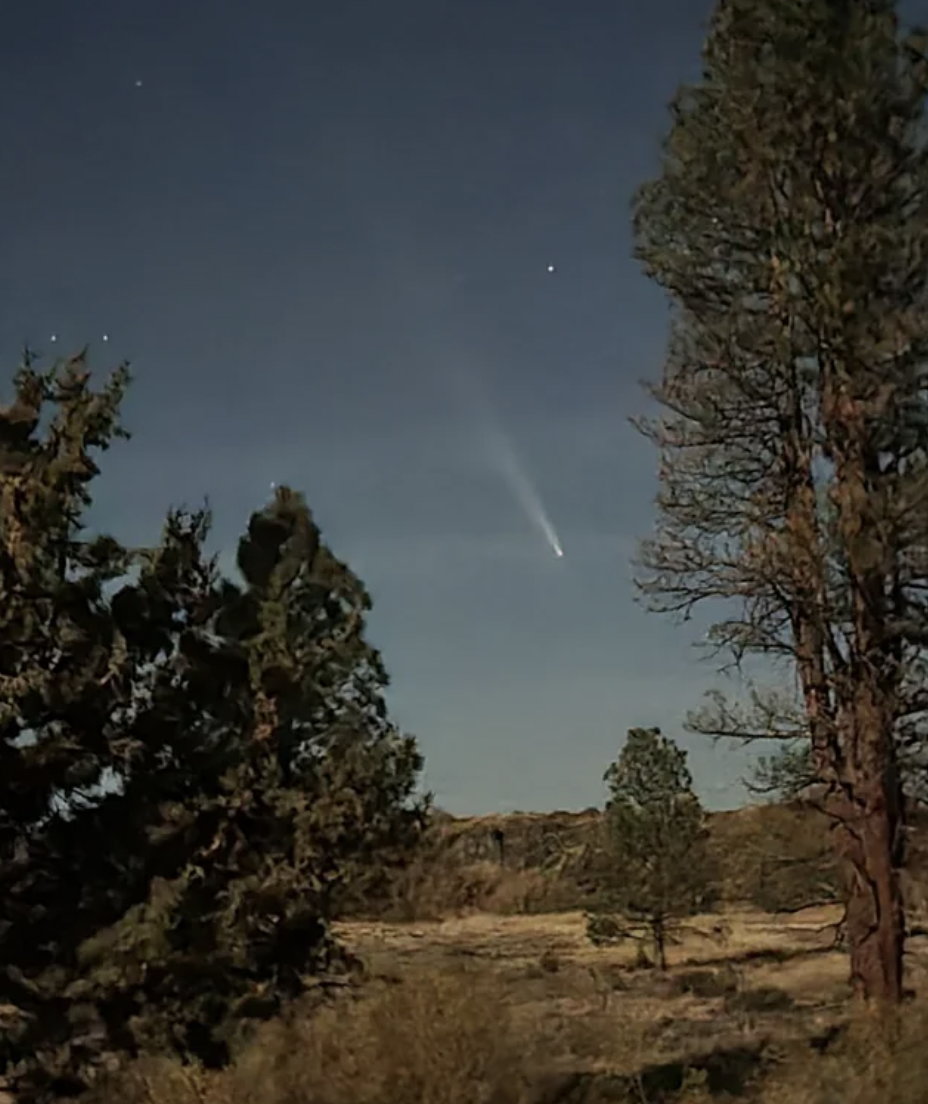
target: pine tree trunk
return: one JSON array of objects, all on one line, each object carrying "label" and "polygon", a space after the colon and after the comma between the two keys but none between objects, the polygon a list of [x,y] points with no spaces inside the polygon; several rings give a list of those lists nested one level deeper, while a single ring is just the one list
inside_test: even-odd
[{"label": "pine tree trunk", "polygon": [[847,913],[846,928],[851,960],[851,982],[857,996],[877,1002],[895,1004],[902,1000],[905,918],[900,875],[903,859],[904,823],[903,797],[896,764],[890,712],[879,708],[880,696],[864,677],[858,684],[849,725],[842,741],[842,794],[835,805],[838,853],[845,867]]},{"label": "pine tree trunk", "polygon": [[856,802],[838,827],[838,847],[845,864],[847,895],[846,931],[850,949],[852,987],[859,997],[883,1003],[899,1003],[903,994],[903,961],[905,926],[901,890],[894,852],[901,826],[882,794],[876,793],[872,799]]},{"label": "pine tree trunk", "polygon": [[894,611],[887,597],[887,584],[893,582],[901,560],[900,535],[891,511],[887,517],[877,508],[882,480],[881,466],[872,431],[873,404],[864,400],[860,383],[849,386],[847,365],[825,362],[822,398],[824,421],[832,440],[836,479],[832,492],[846,564],[851,632],[847,662],[836,683],[838,703],[837,752],[838,847],[847,873],[847,933],[851,958],[851,983],[857,995],[873,1002],[896,1004],[902,1000],[905,920],[899,873],[903,858],[904,826],[903,799],[897,761],[895,727],[900,705],[901,668],[898,637],[893,634]]},{"label": "pine tree trunk", "polygon": [[845,876],[846,935],[850,951],[852,988],[860,998],[893,1005],[902,999],[905,916],[899,873],[903,863],[904,807],[892,733],[891,696],[881,692],[871,679],[858,677],[840,724],[822,709],[824,678],[815,648],[808,645],[808,637],[798,634],[800,666],[812,739],[813,755],[818,776],[830,789],[824,806],[833,824],[835,849]]}]

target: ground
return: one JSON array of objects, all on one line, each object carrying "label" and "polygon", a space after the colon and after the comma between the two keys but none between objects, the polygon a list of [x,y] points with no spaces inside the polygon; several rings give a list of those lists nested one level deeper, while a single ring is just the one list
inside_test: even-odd
[{"label": "ground", "polygon": [[[637,944],[597,949],[586,939],[584,915],[578,912],[530,916],[475,915],[417,924],[347,923],[340,926],[341,938],[366,961],[373,983],[405,980],[421,971],[447,976],[463,969],[510,1014],[518,1034],[541,1048],[553,1076],[595,1079],[662,1071],[678,1078],[686,1068],[708,1067],[719,1088],[741,1093],[762,1064],[786,1045],[822,1045],[849,1014],[848,958],[835,944],[835,926],[841,916],[838,907],[819,907],[780,917],[754,910],[734,910],[686,921],[670,951],[667,974],[639,966]],[[928,993],[928,939],[918,936],[911,941],[909,975],[914,988]]]},{"label": "ground", "polygon": [[[587,939],[584,908],[596,901],[589,875],[598,841],[599,813],[517,816],[440,822],[418,859],[403,872],[389,899],[374,908],[366,901],[335,930],[366,967],[360,978],[320,988],[334,999],[320,1001],[318,991],[240,1043],[232,1067],[212,1074],[165,1059],[145,1059],[92,1094],[92,1104],[537,1104],[703,1104],[724,1099],[754,1104],[926,1104],[928,1094],[928,937],[917,933],[909,941],[905,975],[915,997],[899,1017],[875,1018],[849,999],[847,954],[834,939],[842,911],[835,905],[797,906],[835,894],[833,861],[819,820],[787,807],[764,806],[710,818],[711,837],[722,870],[720,911],[685,921],[668,950],[669,970],[662,974],[641,958],[642,942],[597,948]],[[910,929],[925,932],[927,825],[920,829],[906,881]]]},{"label": "ground", "polygon": [[[397,1104],[704,1104],[721,1100],[760,1104],[925,1104],[928,1078],[926,999],[913,1000],[901,1017],[862,1016],[849,999],[847,955],[833,946],[837,908],[820,907],[785,916],[738,908],[688,921],[670,952],[666,974],[642,964],[637,945],[603,948],[589,944],[582,912],[503,916],[479,912],[431,922],[344,922],[338,935],[366,963],[365,975],[336,989],[334,999],[297,1009],[259,1029],[225,1072],[198,1071],[166,1059],[144,1059],[92,1095],[99,1104]],[[911,942],[907,976],[920,998],[928,997],[928,940],[919,934]]]}]

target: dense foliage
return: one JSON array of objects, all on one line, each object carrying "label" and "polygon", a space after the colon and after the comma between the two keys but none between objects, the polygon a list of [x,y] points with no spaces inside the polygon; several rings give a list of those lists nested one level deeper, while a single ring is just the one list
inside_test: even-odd
[{"label": "dense foliage", "polygon": [[117,419],[129,377],[123,368],[95,391],[83,356],[44,371],[28,360],[16,378],[16,401],[0,411],[0,1005],[0,1060],[23,1101],[81,1088],[95,1065],[115,1054],[167,1048],[218,1066],[227,1060],[230,1041],[243,1020],[268,1016],[343,959],[329,927],[342,893],[359,879],[374,880],[416,841],[424,807],[414,798],[421,764],[413,739],[398,732],[388,719],[382,694],[388,680],[380,656],[364,637],[369,598],[361,581],[326,547],[304,499],[284,487],[251,519],[237,549],[238,582],[223,576],[205,549],[211,520],[206,512],[172,511],[156,548],[128,549],[110,535],[90,535],[84,527],[99,453],[124,434]]}]

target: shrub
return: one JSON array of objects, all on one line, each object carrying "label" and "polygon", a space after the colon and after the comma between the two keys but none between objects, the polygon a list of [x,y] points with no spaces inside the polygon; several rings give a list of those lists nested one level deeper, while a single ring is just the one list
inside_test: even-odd
[{"label": "shrub", "polygon": [[312,1016],[295,1014],[264,1027],[228,1070],[213,1074],[183,1069],[175,1062],[140,1062],[100,1087],[89,1104],[324,1104],[515,1104],[523,1099],[538,1076],[539,1064],[531,1044],[519,1035],[497,990],[466,970],[413,972],[400,984],[363,997],[342,999]]}]

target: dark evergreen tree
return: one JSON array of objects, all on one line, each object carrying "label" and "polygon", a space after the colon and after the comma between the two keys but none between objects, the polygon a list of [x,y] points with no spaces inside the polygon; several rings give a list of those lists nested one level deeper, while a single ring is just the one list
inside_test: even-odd
[{"label": "dark evergreen tree", "polygon": [[0,1021],[0,1061],[24,1102],[81,1088],[93,1066],[108,1055],[166,1048],[218,1065],[227,1059],[229,1042],[241,1021],[274,1013],[311,978],[344,963],[330,926],[346,883],[375,878],[415,843],[426,803],[414,799],[421,763],[413,740],[398,733],[385,714],[383,662],[364,637],[369,598],[359,579],[327,549],[303,500],[285,488],[252,520],[239,548],[240,584],[223,578],[204,548],[211,522],[207,512],[171,512],[158,547],[128,551],[110,537],[87,537],[81,527],[97,468],[91,455],[122,433],[116,416],[129,376],[122,369],[102,391],[92,391],[83,357],[44,373],[28,362],[16,380],[17,401],[0,412],[0,743],[5,768],[0,778],[0,995],[8,1013]]},{"label": "dark evergreen tree", "polygon": [[[383,694],[387,679],[381,658],[365,639],[365,614],[371,602],[362,584],[325,546],[302,497],[280,487],[268,508],[253,516],[237,552],[243,586],[220,580],[212,617],[186,641],[180,664],[165,672],[165,699],[173,701],[181,740],[195,722],[183,709],[205,700],[234,713],[206,738],[199,734],[194,751],[217,747],[221,759],[207,762],[206,785],[198,781],[159,827],[168,837],[184,833],[187,865],[158,886],[159,894],[84,952],[108,973],[115,942],[128,961],[145,963],[145,979],[124,985],[121,1001],[131,992],[148,1046],[174,1046],[213,1065],[226,1062],[230,1034],[243,1018],[271,1015],[302,992],[308,978],[344,962],[329,930],[343,893],[361,874],[380,875],[415,844],[425,809],[413,799],[421,764],[413,739],[399,734],[387,717]],[[163,724],[164,699],[139,724]],[[151,955],[152,930],[159,930],[160,949]],[[189,762],[182,762],[181,777],[189,776]]]},{"label": "dark evergreen tree", "polygon": [[97,473],[94,455],[122,433],[117,414],[129,376],[121,369],[100,392],[93,392],[82,356],[56,370],[40,371],[28,353],[16,380],[16,401],[0,410],[0,824],[0,1000],[7,1009],[0,1041],[0,1066],[32,1051],[41,1060],[47,1047],[55,1050],[70,1031],[59,981],[71,962],[82,919],[75,913],[83,892],[78,868],[62,862],[55,848],[55,825],[68,823],[102,783],[119,769],[122,751],[115,726],[131,695],[132,671],[109,613],[105,588],[131,568],[131,555],[110,537],[88,538],[82,530],[82,517],[90,501],[89,485]]}]

